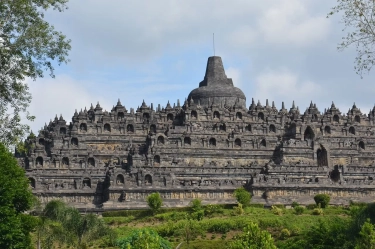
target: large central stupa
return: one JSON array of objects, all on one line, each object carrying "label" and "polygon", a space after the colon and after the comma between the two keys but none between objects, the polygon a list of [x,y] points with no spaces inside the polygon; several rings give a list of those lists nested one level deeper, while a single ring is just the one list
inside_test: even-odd
[{"label": "large central stupa", "polygon": [[199,88],[194,89],[188,96],[188,101],[193,100],[197,104],[208,107],[213,104],[213,103],[222,107],[225,106],[233,106],[236,104],[237,106],[246,107],[246,98],[243,92],[238,88],[234,86],[232,80],[226,76],[221,58],[222,57],[214,56],[208,58],[205,76],[203,81],[199,83]]}]

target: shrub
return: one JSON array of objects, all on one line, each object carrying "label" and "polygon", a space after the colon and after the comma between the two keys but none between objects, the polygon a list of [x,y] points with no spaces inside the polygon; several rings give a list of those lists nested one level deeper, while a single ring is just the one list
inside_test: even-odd
[{"label": "shrub", "polygon": [[234,210],[234,214],[237,215],[242,215],[244,214],[244,210],[242,204],[240,203],[238,203],[238,206],[233,208]]},{"label": "shrub", "polygon": [[157,192],[150,194],[147,198],[147,202],[149,207],[152,209],[153,213],[155,213],[160,210],[160,209],[162,205],[162,199],[159,193]]},{"label": "shrub", "polygon": [[284,228],[285,229],[282,229],[280,233],[280,237],[281,239],[285,239],[289,237],[290,237],[291,233],[288,229]]},{"label": "shrub", "polygon": [[293,208],[295,209],[294,210],[295,214],[300,215],[304,213],[305,209],[305,208],[301,206],[297,206]]},{"label": "shrub", "polygon": [[198,220],[199,221],[203,219],[204,215],[204,210],[199,210],[197,211],[192,213],[191,215],[192,219]]},{"label": "shrub", "polygon": [[318,194],[316,195],[315,195],[314,199],[316,203],[317,206],[321,205],[319,206],[322,208],[323,208],[327,207],[330,201],[330,196],[326,194]]},{"label": "shrub", "polygon": [[283,210],[280,208],[276,206],[272,206],[271,209],[272,213],[276,215],[282,215],[283,214]]},{"label": "shrub", "polygon": [[219,205],[214,205],[210,204],[205,206],[204,207],[204,214],[208,216],[212,216],[214,214],[220,214],[224,213],[223,207]]},{"label": "shrub", "polygon": [[196,212],[202,210],[203,206],[202,208],[201,200],[199,199],[195,199],[190,202],[190,207],[192,212]]},{"label": "shrub", "polygon": [[309,210],[312,210],[318,207],[317,206],[316,204],[309,204],[305,207]]},{"label": "shrub", "polygon": [[136,249],[150,248],[161,249],[170,249],[172,248],[169,242],[161,237],[154,231],[150,229],[138,229],[134,231],[133,231],[131,235],[125,238],[120,238],[122,239],[117,240],[117,246],[122,249],[129,249],[127,248]]},{"label": "shrub", "polygon": [[276,249],[276,245],[275,247],[273,239],[271,235],[271,234],[266,231],[261,230],[256,223],[250,223],[245,227],[244,232],[244,233],[238,236],[229,244],[229,248],[234,249],[250,248],[253,249]]},{"label": "shrub", "polygon": [[250,204],[251,196],[251,194],[243,187],[239,187],[241,188],[238,188],[234,191],[234,195],[238,203],[241,203],[243,207],[245,207]]},{"label": "shrub", "polygon": [[294,201],[295,202],[292,202],[291,206],[294,208],[300,206],[299,203],[298,203]]},{"label": "shrub", "polygon": [[324,213],[324,212],[322,208],[315,208],[312,213],[314,215],[323,215]]}]

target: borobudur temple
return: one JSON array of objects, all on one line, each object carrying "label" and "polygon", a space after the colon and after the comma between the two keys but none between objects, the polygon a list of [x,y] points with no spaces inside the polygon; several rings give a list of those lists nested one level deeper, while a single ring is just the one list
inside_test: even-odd
[{"label": "borobudur temple", "polygon": [[119,100],[110,112],[104,111],[100,104],[74,113],[70,124],[61,116],[52,120],[34,136],[30,136],[26,141],[28,152],[24,155],[17,153],[20,165],[25,169],[33,192],[43,203],[59,198],[78,208],[107,210],[141,208],[146,207],[146,196],[153,192],[160,192],[166,206],[174,207],[187,205],[192,199],[199,198],[205,203],[234,203],[233,191],[242,185],[252,193],[254,202],[269,204],[279,203],[289,204],[294,201],[308,203],[313,201],[313,196],[319,193],[330,194],[333,203],[346,203],[350,200],[357,201],[373,201],[375,194],[375,123],[375,108],[368,114],[364,114],[354,105],[345,115],[333,104],[322,113],[313,102],[303,113],[293,104],[288,111],[282,103],[282,109],[277,109],[273,102],[263,105],[253,100],[247,109],[246,97],[240,89],[234,86],[232,80],[226,76],[221,58],[215,55],[208,58],[205,76],[199,87],[191,91],[186,100],[172,105],[168,102],[165,107],[149,105],[144,101],[136,110],[132,108],[128,111]]}]

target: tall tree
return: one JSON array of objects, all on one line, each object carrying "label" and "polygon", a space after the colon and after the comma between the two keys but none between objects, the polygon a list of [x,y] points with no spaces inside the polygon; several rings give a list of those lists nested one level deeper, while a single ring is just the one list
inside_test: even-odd
[{"label": "tall tree", "polygon": [[342,11],[342,21],[346,27],[342,30],[348,33],[342,38],[342,42],[338,46],[338,50],[343,50],[351,46],[356,46],[357,55],[355,58],[355,67],[356,73],[362,77],[363,73],[371,70],[375,63],[375,22],[374,18],[375,12],[375,1],[371,0],[337,0],[337,5],[329,12],[327,17],[331,16]]},{"label": "tall tree", "polygon": [[66,4],[69,0],[1,0],[0,3],[0,142],[8,146],[17,144],[29,129],[29,126],[21,122],[21,116],[25,116],[29,121],[35,119],[27,111],[31,98],[28,86],[25,82],[26,78],[36,79],[44,76],[44,71],[48,71],[51,77],[54,77],[54,63],[60,64],[68,62],[67,56],[71,47],[70,42],[62,33],[55,30],[44,18],[44,13],[50,9],[61,11],[67,8]]},{"label": "tall tree", "polygon": [[35,218],[23,213],[27,210],[30,209],[33,202],[33,196],[29,187],[29,183],[22,168],[18,166],[18,164],[16,160],[6,147],[0,143],[0,248],[32,248],[31,243],[30,233],[37,223]]}]

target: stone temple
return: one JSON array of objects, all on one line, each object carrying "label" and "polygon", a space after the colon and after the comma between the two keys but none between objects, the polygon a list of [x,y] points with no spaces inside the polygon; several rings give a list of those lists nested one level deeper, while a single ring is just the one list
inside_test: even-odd
[{"label": "stone temple", "polygon": [[104,111],[100,104],[74,113],[71,123],[67,123],[62,116],[57,117],[39,131],[38,135],[27,140],[30,149],[25,156],[19,155],[19,163],[25,170],[34,194],[44,203],[59,197],[74,206],[91,210],[103,209],[107,210],[146,207],[145,197],[152,192],[160,192],[166,206],[186,206],[193,198],[200,198],[205,203],[234,203],[233,191],[242,185],[252,193],[254,202],[269,204],[280,203],[289,204],[295,201],[303,203],[313,202],[313,196],[319,193],[330,194],[333,203],[346,203],[350,200],[357,201],[372,201],[375,197],[375,108],[365,115],[354,105],[345,115],[333,104],[321,113],[313,102],[303,113],[293,104],[288,111],[284,105],[279,109],[267,101],[265,105],[252,101],[249,107],[246,106],[246,97],[241,90],[233,85],[232,79],[227,78],[220,56],[209,57],[205,75],[198,88],[191,91],[184,103],[169,104],[164,107],[149,105],[144,101],[136,110],[132,108],[128,111],[119,100],[110,112]]}]

